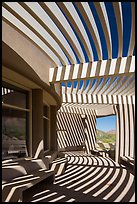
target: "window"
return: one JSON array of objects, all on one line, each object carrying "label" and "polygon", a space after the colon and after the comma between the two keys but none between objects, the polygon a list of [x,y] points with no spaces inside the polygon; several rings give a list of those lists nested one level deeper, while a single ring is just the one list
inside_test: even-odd
[{"label": "window", "polygon": [[25,91],[4,83],[2,87],[2,160],[13,158],[17,158],[27,156],[27,145],[26,143],[28,130],[27,132],[28,122],[28,114],[29,108],[28,110],[27,92]]},{"label": "window", "polygon": [[96,118],[97,126],[96,125],[97,129],[97,143],[99,144],[100,148],[105,149],[115,149],[116,135],[116,115],[110,115],[112,116],[108,116]]},{"label": "window", "polygon": [[26,108],[27,104],[26,103],[26,93],[21,92],[13,90],[13,89],[6,88],[2,87],[2,102],[5,104],[7,104],[23,108]]},{"label": "window", "polygon": [[44,142],[44,150],[46,150],[50,149],[50,145],[49,130],[49,107],[45,105],[43,107],[43,128]]}]

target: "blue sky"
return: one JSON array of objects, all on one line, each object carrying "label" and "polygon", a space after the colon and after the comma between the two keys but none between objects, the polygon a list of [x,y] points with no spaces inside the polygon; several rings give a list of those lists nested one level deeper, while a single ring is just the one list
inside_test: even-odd
[{"label": "blue sky", "polygon": [[110,130],[115,130],[116,128],[116,116],[114,115],[112,116],[110,116],[98,118],[96,119],[97,129],[101,130],[106,132]]},{"label": "blue sky", "polygon": [[[122,23],[123,25],[123,51],[122,55],[123,57],[127,56],[130,40],[131,29],[132,19],[131,2],[121,2],[122,17],[123,21]],[[113,2],[104,2],[108,18],[110,28],[110,32],[112,44],[112,58],[116,58],[118,57],[119,49],[119,40],[118,36],[117,23],[114,8]],[[94,3],[92,2],[88,2],[89,6],[90,9],[94,18],[98,31],[100,38],[102,49],[103,57],[102,55],[103,60],[107,60],[108,58],[108,53],[107,44],[103,28],[99,18],[99,16]],[[89,39],[90,44],[92,48],[94,59],[94,61],[98,61],[98,54],[88,26],[87,25],[84,18],[80,11],[75,2],[71,2],[75,8],[84,27],[86,32]],[[82,42],[79,36],[70,20],[62,9],[61,8],[62,13],[63,13],[75,34],[83,51],[84,56],[85,58],[85,62],[89,62],[90,61],[87,53],[86,52],[85,47]],[[69,43],[76,57],[77,61],[78,64],[82,63],[81,62],[70,43]],[[66,40],[68,39],[64,36]],[[70,62],[69,58],[68,59]]]}]

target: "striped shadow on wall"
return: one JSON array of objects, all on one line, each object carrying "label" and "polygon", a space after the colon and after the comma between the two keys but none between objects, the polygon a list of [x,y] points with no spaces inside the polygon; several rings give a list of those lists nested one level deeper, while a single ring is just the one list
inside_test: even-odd
[{"label": "striped shadow on wall", "polygon": [[64,106],[66,105],[62,106],[58,112],[57,117],[57,126],[58,146],[58,150],[61,151],[80,150],[82,150],[83,146],[84,143],[86,150],[87,151],[85,152],[90,153],[91,150],[95,150],[96,148],[96,111],[93,109],[83,108],[72,106]]}]

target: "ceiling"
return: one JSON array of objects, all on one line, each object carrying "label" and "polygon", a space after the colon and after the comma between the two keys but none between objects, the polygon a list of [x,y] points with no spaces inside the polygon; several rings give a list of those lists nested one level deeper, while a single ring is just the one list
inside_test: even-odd
[{"label": "ceiling", "polygon": [[2,9],[2,16],[20,30],[42,48],[56,64],[58,66],[80,63],[90,62],[134,55],[135,41],[135,2],[4,2]]},{"label": "ceiling", "polygon": [[[61,87],[62,101],[65,103],[85,103],[89,104],[98,102],[99,97],[103,98],[106,96],[111,98],[111,102],[118,103],[113,99],[119,96],[135,96],[135,30],[135,2],[4,2],[2,8],[2,14],[3,20],[9,23],[37,44],[54,62],[55,66],[50,68],[52,77],[50,77],[51,83],[60,83]],[[101,99],[101,103],[104,103],[104,99]],[[87,99],[82,96],[85,94]],[[96,101],[92,99],[97,97]]]}]

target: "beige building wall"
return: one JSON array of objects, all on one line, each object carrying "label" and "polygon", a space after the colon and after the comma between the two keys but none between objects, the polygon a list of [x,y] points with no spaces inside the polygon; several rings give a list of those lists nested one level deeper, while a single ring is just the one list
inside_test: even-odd
[{"label": "beige building wall", "polygon": [[57,128],[58,142],[58,146],[60,151],[65,150],[82,150],[82,145],[85,144],[87,153],[90,153],[90,150],[95,150],[96,148],[96,114],[95,110],[83,108],[74,107],[70,108],[65,107],[62,106],[59,110],[57,116]]},{"label": "beige building wall", "polygon": [[2,80],[17,87],[19,87],[29,92],[29,120],[28,124],[29,128],[29,132],[27,140],[29,156],[36,157],[43,157],[45,149],[44,148],[43,123],[43,104],[47,104],[50,108],[50,112],[49,121],[49,126],[50,132],[49,130],[50,143],[48,151],[51,150],[53,151],[57,149],[57,145],[56,140],[57,142],[56,125],[56,112],[61,105],[61,101],[60,97],[56,91],[54,85],[51,86],[49,82],[49,68],[54,65],[53,61],[49,58],[45,52],[33,42],[19,31],[7,23],[2,20],[2,53],[3,51],[2,58]]},{"label": "beige building wall", "polygon": [[117,114],[117,132],[116,149],[116,161],[119,161],[120,159],[120,157],[128,157],[135,158],[135,104],[130,104],[126,103],[128,104],[121,104],[117,105],[116,116]]}]

